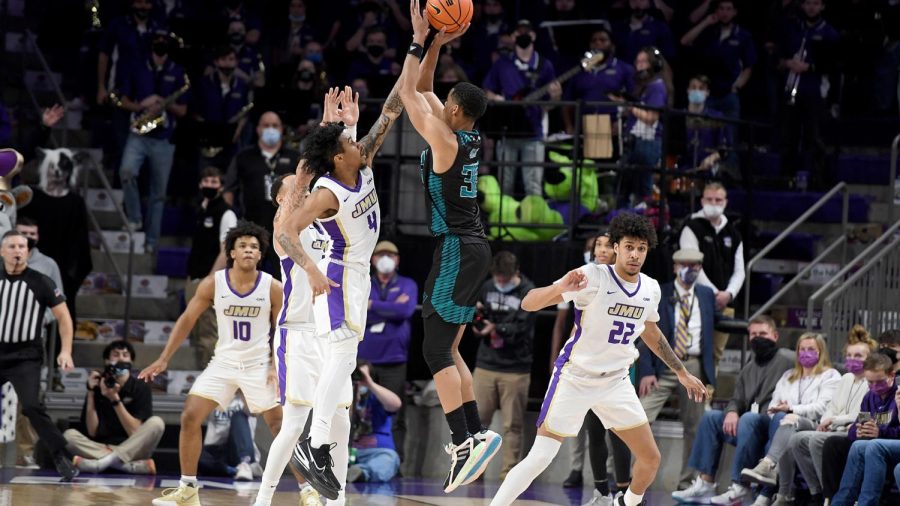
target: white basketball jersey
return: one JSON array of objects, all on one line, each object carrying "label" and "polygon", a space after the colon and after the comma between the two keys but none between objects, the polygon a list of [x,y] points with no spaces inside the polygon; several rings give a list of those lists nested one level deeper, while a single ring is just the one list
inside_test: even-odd
[{"label": "white basketball jersey", "polygon": [[344,263],[359,264],[367,269],[375,246],[379,237],[380,219],[380,211],[372,169],[367,167],[359,171],[357,188],[349,188],[328,173],[317,180],[314,189],[330,190],[336,196],[339,204],[338,212],[332,217],[318,220],[332,240],[330,258]]},{"label": "white basketball jersey", "polygon": [[269,340],[271,328],[271,305],[270,292],[272,277],[266,273],[259,271],[255,286],[245,294],[238,294],[230,283],[228,274],[231,269],[225,269],[215,272],[215,294],[213,304],[216,313],[218,328],[218,341],[213,357],[236,362],[244,362],[270,358]]},{"label": "white basketball jersey", "polygon": [[[314,330],[313,300],[306,271],[295,264],[289,256],[279,255],[282,275],[284,282],[284,292],[282,309],[278,321],[278,326],[295,330]],[[329,237],[317,223],[313,223],[299,235],[300,242],[306,253],[316,265],[326,257],[329,246]]]},{"label": "white basketball jersey", "polygon": [[652,278],[641,273],[636,283],[628,283],[618,276],[611,265],[590,264],[579,268],[587,277],[587,286],[579,291],[563,293],[565,301],[575,301],[575,325],[571,336],[563,347],[556,362],[557,368],[572,364],[580,372],[591,376],[628,368],[640,356],[634,344],[644,331],[646,321],[655,322],[659,320],[658,309],[661,293],[658,282]]}]

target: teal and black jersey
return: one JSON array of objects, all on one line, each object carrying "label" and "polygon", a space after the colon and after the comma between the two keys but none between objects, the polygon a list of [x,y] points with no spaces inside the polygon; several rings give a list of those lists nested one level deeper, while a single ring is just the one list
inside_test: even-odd
[{"label": "teal and black jersey", "polygon": [[456,131],[458,151],[450,170],[442,174],[436,174],[433,170],[433,159],[430,146],[422,152],[420,162],[420,175],[429,200],[431,217],[430,230],[434,236],[449,235],[485,238],[485,234],[477,199],[477,182],[482,141],[478,131]]}]

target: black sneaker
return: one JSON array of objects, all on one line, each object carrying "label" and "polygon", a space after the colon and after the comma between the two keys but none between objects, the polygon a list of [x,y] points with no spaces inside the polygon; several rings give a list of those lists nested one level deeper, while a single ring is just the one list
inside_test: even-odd
[{"label": "black sneaker", "polygon": [[573,469],[567,479],[563,483],[563,488],[581,488],[583,485],[583,477],[582,472],[574,470]]},{"label": "black sneaker", "polygon": [[461,485],[469,478],[474,466],[487,447],[470,435],[463,443],[457,446],[451,443],[446,446],[445,451],[451,456],[451,462],[450,469],[444,484],[444,492],[449,493],[453,491]]},{"label": "black sneaker", "polygon": [[307,481],[310,485],[324,497],[330,500],[337,500],[340,490],[340,486],[334,486],[325,479],[324,474],[324,466],[320,467],[317,463],[313,450],[310,443],[310,437],[299,441],[294,449],[292,457],[292,462],[297,470]]},{"label": "black sneaker", "polygon": [[[625,506],[624,495],[623,493],[619,493],[616,497],[614,501],[615,501],[615,506]],[[639,506],[646,506],[647,504],[647,500],[643,498]]]},{"label": "black sneaker", "polygon": [[336,447],[336,442],[329,445],[322,445],[317,449],[312,447],[312,453],[315,463],[324,482],[331,487],[339,491],[342,489],[339,481],[333,472],[334,461],[331,456],[330,451]]},{"label": "black sneaker", "polygon": [[59,474],[64,482],[69,482],[79,474],[79,470],[75,467],[70,458],[65,452],[61,451],[56,453],[53,458],[54,464]]}]

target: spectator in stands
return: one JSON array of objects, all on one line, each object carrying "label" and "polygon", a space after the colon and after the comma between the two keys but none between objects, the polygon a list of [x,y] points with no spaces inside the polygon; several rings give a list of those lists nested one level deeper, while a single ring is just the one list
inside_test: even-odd
[{"label": "spectator in stands", "polygon": [[366,79],[369,83],[374,84],[378,96],[387,96],[388,89],[383,89],[388,81],[400,74],[400,65],[387,54],[388,46],[387,34],[384,29],[376,26],[369,29],[366,33],[364,41],[365,52],[359,55],[351,62],[347,72],[347,80],[351,81],[358,78]]},{"label": "spectator in stands", "polygon": [[226,167],[233,158],[240,133],[246,121],[246,116],[252,104],[247,83],[235,75],[238,61],[234,49],[228,44],[217,48],[214,55],[215,72],[203,77],[197,88],[194,112],[199,122],[199,143],[202,166]]},{"label": "spectator in stands", "polygon": [[767,412],[771,418],[769,430],[771,442],[765,455],[754,468],[743,468],[741,475],[744,482],[755,482],[763,486],[755,505],[766,506],[770,504],[775,484],[779,485],[778,504],[786,504],[794,499],[791,491],[796,471],[795,462],[789,447],[790,439],[796,432],[814,430],[832,399],[841,380],[839,371],[831,367],[824,335],[813,333],[804,333],[797,341],[797,363],[792,370],[786,371],[778,381]]},{"label": "spectator in stands", "polygon": [[750,489],[741,484],[740,470],[759,460],[769,439],[770,416],[766,414],[777,383],[784,372],[794,367],[795,360],[793,351],[778,348],[777,342],[779,337],[774,320],[768,316],[760,316],[751,320],[748,328],[750,348],[753,352],[752,360],[740,370],[733,396],[724,410],[711,410],[704,412],[689,459],[689,466],[700,473],[689,488],[672,493],[672,497],[680,502],[695,502],[714,495],[716,490],[715,477],[717,473],[723,442],[737,446],[731,473],[732,484],[725,493],[711,498],[712,504],[728,504],[750,500]]},{"label": "spectator in stands", "polygon": [[880,42],[883,48],[875,67],[875,75],[873,81],[875,85],[874,96],[875,111],[888,117],[896,117],[900,112],[900,2],[876,2],[877,15],[872,17],[880,22],[884,35]]},{"label": "spectator in stands", "polygon": [[867,420],[852,424],[849,430],[849,440],[853,441],[840,483],[839,489],[831,502],[835,506],[878,506],[888,469],[900,460],[900,419],[898,412],[900,397],[890,359],[882,354],[875,353],[866,360],[865,375],[870,388],[862,403],[860,415],[868,414]]},{"label": "spectator in stands", "polygon": [[[272,111],[261,114],[256,130],[258,139],[257,145],[243,149],[233,159],[226,174],[224,200],[229,205],[234,205],[235,193],[239,193],[240,208],[244,218],[264,228],[271,234],[275,212],[270,191],[274,180],[280,175],[294,172],[300,160],[300,152],[285,146],[283,136],[284,130],[280,117]],[[265,254],[263,266],[265,271],[280,279],[280,271],[277,255],[271,245]]]},{"label": "spectator in stands", "polygon": [[895,372],[900,370],[900,329],[892,329],[884,332],[879,336],[878,341],[880,345],[881,352],[889,356],[895,365]]},{"label": "spectator in stands", "polygon": [[[125,196],[124,200],[130,228],[140,230],[143,225],[138,179],[142,166],[148,162],[150,169],[150,186],[148,194],[148,221],[146,227],[146,250],[150,253],[155,251],[160,234],[168,182],[173,163],[175,148],[172,140],[177,118],[183,117],[187,111],[187,76],[182,68],[168,57],[173,45],[168,32],[160,31],[152,35],[152,53],[130,67],[129,71],[123,75],[119,85],[122,107],[135,114],[123,154],[120,173]],[[136,124],[140,118],[161,118],[158,124]],[[147,132],[135,132],[135,128],[150,128]]]},{"label": "spectator in stands", "polygon": [[[734,308],[730,307],[741,289],[745,278],[744,259],[742,238],[736,227],[725,214],[728,201],[726,190],[720,183],[711,182],[704,187],[701,203],[704,208],[692,215],[683,228],[679,240],[680,248],[698,249],[704,253],[703,269],[698,279],[699,284],[714,289],[716,296],[716,306],[725,316],[734,317]],[[716,333],[715,359],[717,364],[723,353],[728,337],[728,333]]]},{"label": "spectator in stands", "polygon": [[[864,375],[869,387],[860,407],[860,414],[848,428],[847,438],[830,438],[824,442],[822,453],[822,475],[823,495],[826,502],[833,501],[842,482],[841,478],[847,466],[849,452],[854,441],[860,439],[878,437],[869,434],[872,427],[869,423],[860,423],[860,418],[864,417],[874,421],[880,432],[891,423],[896,424],[896,418],[889,418],[886,414],[889,410],[889,406],[894,403],[893,394],[882,396],[885,385],[896,390],[895,369],[897,363],[886,354],[876,352],[870,354],[864,364]],[[863,435],[858,434],[858,430],[864,424]],[[882,413],[880,419],[874,415]]]},{"label": "spectator in stands", "polygon": [[[222,197],[223,177],[220,171],[214,167],[207,167],[201,171],[199,185],[201,200],[196,216],[187,268],[189,282],[185,288],[185,300],[189,301],[195,294],[201,280],[215,271],[225,267],[224,241],[228,231],[237,225],[237,218],[234,212]],[[205,366],[212,357],[218,338],[218,328],[213,308],[208,308],[198,319],[192,330],[191,342],[198,355],[198,363]]]},{"label": "spectator in stands", "polygon": [[499,409],[503,417],[503,431],[504,447],[500,479],[504,479],[509,470],[520,461],[525,411],[527,407],[531,366],[533,358],[534,314],[521,309],[521,300],[535,285],[519,271],[519,263],[515,255],[507,251],[501,251],[494,256],[491,268],[491,278],[483,283],[476,306],[481,318],[472,324],[473,333],[481,338],[473,378],[473,388],[479,411],[479,417],[485,424],[490,425],[495,411]]},{"label": "spectator in stands", "polygon": [[486,0],[481,10],[481,17],[471,28],[466,38],[473,41],[473,46],[482,50],[475,52],[474,58],[478,76],[485,75],[493,64],[492,56],[493,51],[483,50],[487,48],[497,48],[501,37],[513,31],[504,9],[503,3],[499,0]]},{"label": "spectator in stands", "polygon": [[356,28],[352,35],[348,36],[344,46],[347,52],[368,51],[368,33],[374,29],[381,29],[387,38],[385,53],[387,58],[392,60],[396,56],[395,39],[399,32],[409,32],[411,28],[410,21],[397,0],[362,0],[357,3],[357,12],[352,14],[357,20],[345,23],[349,29]]},{"label": "spectator in stands", "polygon": [[[611,95],[622,96],[631,92],[634,88],[635,69],[631,64],[616,57],[616,48],[612,41],[612,36],[609,28],[603,25],[594,28],[590,36],[590,51],[603,53],[605,57],[601,64],[589,70],[579,73],[565,86],[565,100],[602,101],[611,101]],[[615,106],[588,105],[581,108],[584,114],[605,114],[610,116],[611,121],[615,121],[618,115]],[[573,107],[567,107],[564,111],[565,128],[568,133],[574,133]]]},{"label": "spectator in stands", "polygon": [[[808,487],[812,504],[820,505],[823,501],[823,447],[826,440],[832,438],[846,439],[849,425],[857,419],[863,399],[868,390],[864,373],[864,363],[870,354],[877,351],[877,343],[862,326],[856,325],[851,331],[844,353],[845,358],[844,365],[848,372],[841,379],[834,396],[822,416],[821,420],[814,430],[797,432],[790,438],[789,447],[794,459]],[[788,491],[778,493],[786,495],[785,499],[793,498],[792,479]],[[832,490],[837,488],[837,483],[831,483]]]},{"label": "spectator in stands", "polygon": [[254,46],[259,43],[262,33],[262,23],[259,14],[250,7],[255,6],[255,2],[248,2],[246,3],[242,0],[226,0],[218,12],[218,20],[215,25],[222,28],[217,28],[217,33],[221,34],[226,32],[230,22],[237,20],[243,22],[247,29],[246,39],[247,43]]},{"label": "spectator in stands", "polygon": [[[17,217],[16,226],[16,230],[20,233],[27,239],[29,255],[28,260],[29,267],[50,278],[53,282],[55,287],[61,289],[63,286],[59,268],[56,261],[39,251],[36,245],[40,242],[39,228],[36,222],[27,216]],[[52,312],[48,313],[52,317]]]},{"label": "spectator in stands", "polygon": [[[659,304],[660,328],[668,338],[674,351],[689,372],[714,388],[716,383],[713,343],[714,324],[723,316],[715,306],[715,296],[711,288],[695,283],[701,271],[704,255],[699,250],[682,248],[675,252],[673,259],[676,280],[661,285],[661,295]],[[672,394],[678,394],[678,412],[684,428],[682,462],[682,471],[679,488],[685,489],[690,486],[693,475],[688,465],[688,459],[705,406],[691,401],[673,373],[645,346],[640,346],[639,374],[639,394],[650,423],[654,422]]]},{"label": "spectator in stands", "polygon": [[[779,51],[779,67],[786,72],[784,116],[782,120],[782,134],[781,169],[782,175],[792,177],[799,171],[807,170],[803,159],[808,155],[812,161],[812,169],[809,174],[809,187],[822,188],[825,176],[825,146],[820,129],[821,122],[824,118],[827,110],[826,99],[830,87],[829,74],[837,68],[836,54],[839,38],[837,31],[823,18],[824,0],[803,0],[801,4],[802,18],[788,24]],[[804,190],[802,178],[793,184]]]},{"label": "spectator in stands", "polygon": [[399,472],[400,460],[394,446],[394,438],[392,434],[392,418],[402,405],[401,399],[393,392],[378,383],[378,376],[372,372],[371,364],[364,360],[360,360],[354,378],[355,403],[351,416],[353,426],[352,447],[356,452],[356,461],[350,467],[347,473],[347,482],[388,482]]},{"label": "spectator in stands", "polygon": [[717,0],[714,12],[706,17],[683,36],[681,40],[682,45],[696,47],[701,72],[710,76],[710,88],[707,100],[710,107],[733,119],[739,119],[741,115],[739,92],[748,82],[757,59],[753,38],[749,31],[734,22],[738,12],[735,0]]},{"label": "spectator in stands", "polygon": [[[659,168],[662,158],[662,139],[663,129],[661,109],[669,105],[671,87],[667,80],[666,71],[666,62],[658,49],[654,47],[647,47],[639,51],[635,59],[636,79],[633,97],[640,105],[627,108],[627,112],[630,116],[624,129],[628,137],[628,146],[627,161],[631,165],[624,174],[620,171],[620,195],[627,198],[632,207],[636,206],[653,193],[653,170]],[[641,108],[640,104],[652,107],[652,109]],[[619,97],[615,100],[623,100]]]},{"label": "spectator in stands", "polygon": [[227,411],[217,407],[209,416],[201,454],[198,465],[202,472],[216,476],[228,476],[237,481],[252,481],[254,477],[254,466],[259,470],[258,455],[254,440],[256,419],[250,412],[241,394],[237,394],[228,407]]},{"label": "spectator in stands", "polygon": [[153,416],[153,400],[150,386],[132,376],[131,371],[136,355],[133,346],[125,340],[118,340],[107,345],[103,351],[104,370],[91,370],[80,421],[86,433],[71,428],[64,433],[68,448],[75,456],[73,463],[81,471],[100,474],[110,468],[130,474],[156,474],[156,468],[152,456],[163,435],[165,423],[159,416]]},{"label": "spectator in stands", "polygon": [[229,22],[227,35],[229,44],[235,51],[238,63],[235,75],[246,81],[249,86],[256,88],[262,88],[265,84],[265,67],[263,63],[262,55],[257,51],[256,47],[247,43],[247,30],[244,22],[238,19],[235,19]]},{"label": "spectator in stands", "polygon": [[[291,61],[275,69],[269,81],[265,96],[266,100],[260,106],[277,114],[281,117],[287,127],[291,128],[296,134],[305,135],[309,122],[313,121],[316,125],[321,114],[320,108],[327,84],[327,75],[312,60],[305,58]],[[317,53],[320,59],[322,53]]]},{"label": "spectator in stands", "polygon": [[157,21],[151,18],[151,12],[153,8],[153,0],[131,0],[131,14],[115,19],[105,26],[97,63],[97,94],[96,99],[98,104],[104,104],[109,97],[109,92],[118,86],[118,74],[124,71],[124,67],[143,60],[150,50],[150,42],[147,38],[147,34],[153,34],[164,27],[158,25]]},{"label": "spectator in stands", "polygon": [[728,155],[728,151],[732,144],[730,129],[723,123],[715,119],[723,117],[721,112],[711,107],[709,99],[710,87],[710,79],[703,74],[692,77],[688,85],[688,111],[694,114],[701,114],[706,117],[688,116],[686,120],[687,144],[685,153],[686,167],[708,171],[712,178],[720,178],[720,164]]},{"label": "spectator in stands", "polygon": [[576,0],[554,0],[549,3],[543,17],[543,22],[577,22],[573,25],[547,28],[537,40],[544,43],[540,48],[541,54],[545,54],[553,59],[554,64],[559,73],[563,73],[569,69],[578,65],[583,56],[583,42],[587,39],[592,29],[591,25],[576,23],[589,18],[586,14],[585,3],[592,3]]},{"label": "spectator in stands", "polygon": [[[380,384],[398,396],[401,401],[405,398],[408,355],[412,329],[411,322],[418,300],[418,287],[413,279],[399,274],[400,255],[397,246],[389,241],[380,241],[375,248],[370,261],[374,269],[370,294],[365,337],[359,346],[358,357],[371,363],[372,370],[379,378]],[[405,415],[405,402],[395,412],[392,430],[397,454],[403,459],[406,430]]]},{"label": "spectator in stands", "polygon": [[316,29],[308,14],[306,0],[291,0],[288,5],[288,16],[279,29],[280,33],[275,33],[273,45],[273,63],[277,65],[303,55],[309,58],[309,54],[303,50],[308,44],[316,39]]},{"label": "spectator in stands", "polygon": [[624,60],[630,62],[635,61],[640,51],[647,46],[657,47],[662,55],[667,59],[673,58],[675,54],[675,47],[672,34],[666,22],[655,18],[651,9],[651,0],[629,0],[629,17],[615,24],[614,29],[614,39],[619,52],[619,56]]},{"label": "spectator in stands", "polygon": [[[517,172],[521,172],[525,193],[539,196],[543,195],[543,166],[530,166],[529,162],[544,163],[544,147],[546,112],[541,106],[528,106],[524,109],[513,106],[494,109],[487,112],[494,124],[499,124],[497,131],[487,133],[500,135],[499,159],[506,164],[500,168],[500,177],[503,193],[509,195],[514,193]],[[496,60],[485,78],[483,85],[489,99],[493,101],[515,100],[535,89],[548,85],[549,100],[559,100],[562,95],[561,85],[555,80],[556,74],[552,63],[534,50],[536,34],[530,21],[521,19],[514,33],[516,48],[510,58],[500,58]]]}]

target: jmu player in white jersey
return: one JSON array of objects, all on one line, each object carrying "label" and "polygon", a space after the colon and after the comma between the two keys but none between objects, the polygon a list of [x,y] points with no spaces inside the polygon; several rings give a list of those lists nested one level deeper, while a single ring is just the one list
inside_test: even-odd
[{"label": "jmu player in white jersey", "polygon": [[243,221],[229,231],[225,240],[227,267],[203,279],[185,311],[179,318],[160,357],[139,374],[139,378],[149,382],[166,370],[169,361],[187,337],[198,317],[211,305],[215,308],[218,325],[218,341],[212,360],[195,382],[185,402],[181,418],[179,457],[182,475],[179,487],[163,491],[163,496],[152,501],[158,506],[200,506],[197,484],[198,461],[201,451],[201,425],[218,406],[225,410],[239,388],[242,392],[252,413],[261,413],[273,434],[277,434],[281,426],[282,410],[277,400],[275,376],[269,340],[274,321],[281,308],[282,285],[269,275],[258,270],[257,266],[267,246],[268,233],[257,225]]},{"label": "jmu player in white jersey", "polygon": [[[317,386],[309,438],[300,441],[294,455],[298,469],[323,496],[335,498],[342,487],[332,471],[332,458],[330,454],[331,422],[348,379],[356,366],[357,344],[363,338],[370,286],[369,261],[379,235],[380,215],[371,166],[375,154],[388,130],[403,109],[395,86],[383,107],[381,115],[367,135],[359,143],[353,140],[353,133],[345,134],[345,125],[354,130],[358,115],[358,99],[348,87],[342,92],[339,116],[343,124],[328,121],[312,130],[306,139],[304,155],[308,169],[319,178],[312,192],[299,209],[290,214],[276,238],[283,250],[298,267],[306,271],[315,301],[315,316],[320,338],[328,340],[329,352]],[[327,231],[332,240],[330,257],[319,266],[306,253],[299,240],[300,233],[316,221]]]},{"label": "jmu player in white jersey", "polygon": [[563,439],[578,434],[588,408],[628,446],[635,458],[632,483],[626,493],[615,498],[615,506],[636,506],[642,503],[643,494],[653,481],[659,465],[660,455],[643,409],[628,374],[628,369],[638,356],[634,341],[641,337],[650,349],[675,372],[692,400],[702,402],[707,394],[704,384],[686,371],[657,326],[660,289],[657,281],[639,272],[648,252],[656,243],[656,232],[648,219],[625,212],[612,220],[609,233],[616,255],[615,265],[590,264],[572,271],[552,285],[530,291],[522,302],[522,308],[530,312],[568,301],[575,301],[575,328],[560,352],[538,419],[538,435],[527,457],[511,470],[490,505],[505,506],[511,504],[552,461],[559,449]]},{"label": "jmu player in white jersey", "polygon": [[[327,340],[316,338],[312,296],[304,270],[296,266],[277,243],[273,246],[279,256],[284,282],[283,308],[277,320],[278,326],[275,337],[275,357],[280,399],[284,412],[283,428],[271,445],[259,493],[253,506],[269,506],[282,474],[301,435],[312,407],[321,369],[326,360],[329,349]],[[272,200],[278,208],[273,225],[276,234],[280,230],[285,216],[297,208],[309,192],[308,187],[311,176],[303,171],[303,160],[296,174],[281,176],[272,186]],[[335,451],[335,473],[341,486],[345,485],[349,454],[348,445],[351,427],[348,409],[352,402],[352,385],[348,377],[342,399],[332,421],[332,434],[339,447]],[[330,239],[315,223],[300,233],[300,241],[307,254],[314,260],[325,260],[329,247]],[[319,506],[319,494],[311,486],[301,489],[301,506]],[[345,501],[343,490],[336,499],[327,504],[343,505]]]}]

